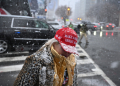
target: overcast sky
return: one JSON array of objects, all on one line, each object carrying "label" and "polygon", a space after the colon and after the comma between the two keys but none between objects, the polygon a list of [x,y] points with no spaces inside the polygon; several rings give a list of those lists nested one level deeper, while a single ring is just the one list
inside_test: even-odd
[{"label": "overcast sky", "polygon": [[68,6],[73,7],[73,9],[74,9],[76,1],[77,2],[81,0],[59,0],[59,6],[63,5],[67,5]]}]

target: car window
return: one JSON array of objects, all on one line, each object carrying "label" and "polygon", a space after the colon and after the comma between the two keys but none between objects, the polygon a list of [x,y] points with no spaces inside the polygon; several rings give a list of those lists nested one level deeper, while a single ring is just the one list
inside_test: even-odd
[{"label": "car window", "polygon": [[0,17],[0,27],[2,27],[6,28],[11,27],[11,22],[12,18],[10,17]]},{"label": "car window", "polygon": [[21,19],[14,19],[13,23],[13,27],[34,27],[35,25],[33,20]]},{"label": "car window", "polygon": [[97,23],[92,23],[94,24],[99,26],[99,24]]},{"label": "car window", "polygon": [[100,25],[105,25],[107,23],[100,23]]},{"label": "car window", "polygon": [[48,23],[51,25],[60,25],[57,23]]},{"label": "car window", "polygon": [[40,21],[39,20],[40,25],[40,29],[41,28],[49,29],[47,28],[49,27],[47,23]]},{"label": "car window", "polygon": [[41,28],[48,29],[49,26],[44,22],[36,20],[35,18],[35,20],[27,19],[14,19],[13,26],[14,27],[24,27],[37,28]]}]

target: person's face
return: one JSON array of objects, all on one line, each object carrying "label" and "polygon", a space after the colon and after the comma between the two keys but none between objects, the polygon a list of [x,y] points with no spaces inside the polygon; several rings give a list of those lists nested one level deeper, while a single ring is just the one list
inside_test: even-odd
[{"label": "person's face", "polygon": [[68,52],[67,52],[64,50],[63,49],[60,44],[61,49],[61,53],[62,51],[61,55],[67,57],[68,57],[72,54]]},{"label": "person's face", "polygon": [[58,53],[59,54],[63,56],[68,57],[72,54],[71,53],[67,52],[64,50],[63,49],[59,43],[57,45],[55,42],[54,47],[54,48]]}]

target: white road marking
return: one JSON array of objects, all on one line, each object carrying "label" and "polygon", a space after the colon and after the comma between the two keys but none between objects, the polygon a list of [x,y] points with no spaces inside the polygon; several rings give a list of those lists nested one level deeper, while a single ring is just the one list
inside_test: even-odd
[{"label": "white road marking", "polygon": [[15,61],[20,61],[25,60],[27,56],[18,56],[16,57],[6,57],[0,58],[0,62],[4,62]]},{"label": "white road marking", "polygon": [[23,64],[19,65],[9,66],[0,67],[0,73],[4,72],[17,71],[21,70],[23,65]]},{"label": "white road marking", "polygon": [[100,74],[95,73],[97,72],[93,72],[89,73],[86,73],[78,74],[77,77],[86,77],[91,76],[102,75]]},{"label": "white road marking", "polygon": [[77,60],[77,64],[86,64],[93,63],[91,60],[87,59],[83,60]]},{"label": "white road marking", "polygon": [[86,54],[84,53],[79,53],[79,56],[86,56]]},{"label": "white road marking", "polygon": [[27,51],[23,51],[25,52],[9,52],[5,54],[7,55],[18,54],[28,54],[30,52]]},{"label": "white road marking", "polygon": [[109,79],[106,75],[102,75],[102,76],[110,85],[111,86],[116,86],[116,84],[111,81],[110,78]]},{"label": "white road marking", "polygon": [[[85,51],[84,48],[83,50],[78,44],[77,47],[80,47],[80,48],[84,54],[85,56],[86,54],[86,56],[91,63],[93,63],[93,64],[95,67],[96,68],[91,70],[94,71],[90,73],[78,74],[78,77],[85,77],[90,76],[101,75],[110,85],[111,86],[116,86],[114,82],[112,82],[112,80],[106,76],[106,74],[100,69],[98,65],[94,63],[94,62],[90,57]],[[88,61],[85,62],[83,63],[88,64],[86,62]],[[80,60],[78,63],[80,64]],[[82,63],[82,62],[81,61],[81,63]],[[88,62],[88,63],[89,63],[90,62]]]}]

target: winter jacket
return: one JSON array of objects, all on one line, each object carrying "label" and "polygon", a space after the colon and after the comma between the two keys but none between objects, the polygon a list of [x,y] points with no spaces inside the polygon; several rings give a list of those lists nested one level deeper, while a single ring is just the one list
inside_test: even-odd
[{"label": "winter jacket", "polygon": [[80,29],[81,32],[86,33],[88,30],[87,26],[83,25]]},{"label": "winter jacket", "polygon": [[[15,81],[13,86],[62,86],[62,85],[64,78],[64,73],[65,69],[67,69],[69,78],[68,82],[66,86],[75,86],[77,85],[73,84],[73,77],[76,78],[76,76],[75,77],[72,75],[75,75],[74,72],[75,65],[76,65],[75,61],[75,57],[72,53],[69,57],[65,58],[65,57],[60,55],[56,52],[52,46],[49,47],[48,45],[46,46],[44,46],[43,49],[39,50],[35,53],[34,54],[27,57],[23,66],[23,67],[20,72],[18,76]],[[76,80],[75,78],[74,80]]]},{"label": "winter jacket", "polygon": [[80,30],[81,27],[79,23],[77,26],[77,28]]},{"label": "winter jacket", "polygon": [[74,30],[73,24],[69,24],[68,26]]}]

